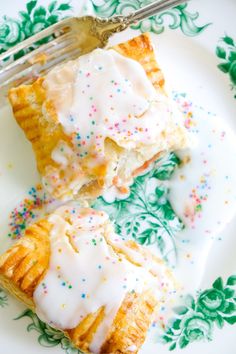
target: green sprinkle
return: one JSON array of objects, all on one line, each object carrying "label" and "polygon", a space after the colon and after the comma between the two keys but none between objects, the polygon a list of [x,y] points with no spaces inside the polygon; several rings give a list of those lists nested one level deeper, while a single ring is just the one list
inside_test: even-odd
[{"label": "green sprinkle", "polygon": [[198,204],[195,208],[196,211],[201,211],[202,209],[202,205],[200,204]]}]

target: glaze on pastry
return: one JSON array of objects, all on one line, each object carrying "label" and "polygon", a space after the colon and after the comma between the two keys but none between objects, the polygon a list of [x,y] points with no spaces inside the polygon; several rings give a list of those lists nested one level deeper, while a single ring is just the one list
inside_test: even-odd
[{"label": "glaze on pastry", "polygon": [[76,347],[87,353],[117,354],[122,353],[137,353],[145,338],[148,329],[158,304],[173,285],[171,274],[161,261],[146,250],[132,241],[123,241],[114,232],[113,227],[105,213],[91,209],[82,209],[72,206],[62,206],[44,219],[37,222],[26,229],[25,236],[0,257],[0,285],[12,293],[34,311],[41,319],[57,329],[61,329],[71,340]]},{"label": "glaze on pastry", "polygon": [[36,157],[38,169],[41,175],[45,188],[56,198],[64,200],[77,199],[90,200],[115,189],[117,193],[123,194],[127,193],[135,175],[140,174],[149,163],[165,152],[185,147],[186,143],[186,133],[181,115],[172,100],[165,95],[163,76],[157,64],[150,38],[146,33],[127,42],[116,46],[109,50],[97,49],[90,53],[60,66],[56,67],[44,77],[39,79],[31,85],[24,85],[10,90],[9,97],[16,120],[21,127],[32,144]]}]

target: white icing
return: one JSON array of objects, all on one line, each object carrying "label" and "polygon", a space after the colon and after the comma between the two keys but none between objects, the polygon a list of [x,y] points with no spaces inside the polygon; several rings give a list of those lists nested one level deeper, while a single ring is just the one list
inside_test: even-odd
[{"label": "white icing", "polygon": [[143,267],[156,276],[158,276],[159,282],[161,283],[162,291],[166,291],[170,288],[170,284],[172,280],[170,278],[170,273],[168,269],[163,262],[156,258],[156,262],[153,262],[152,257],[150,253],[145,253],[146,248],[142,245],[144,253],[140,253],[136,248],[130,248],[126,242],[123,242],[119,236],[114,233],[110,235],[110,242],[117,248],[125,253],[135,264]]},{"label": "white icing", "polygon": [[82,209],[72,206],[62,206],[49,216],[48,220],[53,226],[50,234],[51,252],[49,269],[43,279],[37,287],[34,293],[34,300],[36,307],[36,312],[41,319],[61,329],[68,329],[76,327],[87,315],[96,311],[104,306],[105,310],[105,316],[91,344],[91,349],[94,353],[98,353],[101,346],[104,341],[115,316],[127,293],[133,291],[140,293],[144,290],[151,288],[158,298],[161,298],[161,281],[159,275],[162,271],[161,267],[156,277],[149,272],[150,264],[146,270],[144,261],[144,267],[137,266],[128,261],[122,254],[118,255],[106,241],[103,232],[113,232],[111,225],[107,225],[108,221],[107,214],[90,209]]},{"label": "white icing", "polygon": [[63,166],[68,166],[69,161],[70,157],[73,153],[72,149],[66,143],[62,141],[60,141],[58,145],[53,151],[51,156],[54,161]]},{"label": "white icing", "polygon": [[46,174],[42,179],[42,183],[49,193],[54,194],[55,197],[63,200],[72,199],[83,185],[89,182],[91,180],[84,173],[81,168],[77,155],[73,153],[73,150],[69,147],[67,143],[60,140],[58,144],[52,153],[52,159],[59,164],[59,167],[49,166],[46,167]]},{"label": "white icing", "polygon": [[[145,156],[143,162],[149,160],[158,152],[182,147],[185,142],[185,129],[183,125],[183,118],[174,102],[163,94],[158,93],[147,76],[142,66],[136,61],[123,56],[112,50],[97,49],[92,52],[75,60],[53,69],[47,76],[44,83],[47,93],[47,97],[53,101],[57,111],[58,119],[67,135],[70,136],[73,148],[70,154],[75,156],[74,160],[86,170],[86,174],[95,177],[102,174],[96,167],[106,165],[109,156],[105,156],[105,140],[109,138],[127,150],[138,150]],[[56,148],[52,155],[53,160],[65,167],[64,152],[60,153],[60,149]],[[134,169],[140,166],[135,164]]]},{"label": "white icing", "polygon": [[136,345],[132,345],[128,347],[127,350],[131,352],[133,352],[137,350],[138,349]]}]

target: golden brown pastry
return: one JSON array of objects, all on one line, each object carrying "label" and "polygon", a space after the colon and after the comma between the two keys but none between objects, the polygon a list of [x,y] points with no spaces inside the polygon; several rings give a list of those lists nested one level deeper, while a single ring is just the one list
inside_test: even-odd
[{"label": "golden brown pastry", "polygon": [[167,151],[178,149],[186,146],[186,133],[181,115],[175,105],[164,93],[164,81],[162,73],[156,61],[152,44],[148,34],[143,34],[135,38],[116,46],[109,50],[97,49],[90,53],[60,66],[56,67],[44,77],[40,78],[31,85],[24,85],[11,89],[9,93],[9,98],[16,120],[32,144],[36,157],[38,169],[41,175],[45,188],[56,198],[65,200],[76,199],[91,200],[102,194],[110,193],[123,194],[127,193],[135,175],[139,174],[154,160]]},{"label": "golden brown pastry", "polygon": [[54,327],[62,330],[75,346],[87,353],[115,354],[120,353],[137,353],[144,340],[158,303],[169,289],[173,286],[171,275],[165,266],[146,249],[132,241],[123,242],[114,232],[113,227],[105,213],[91,209],[80,209],[74,206],[62,206],[50,215],[27,228],[25,236],[16,243],[5,253],[0,258],[0,285],[26,304],[30,308],[37,313],[40,318]]}]

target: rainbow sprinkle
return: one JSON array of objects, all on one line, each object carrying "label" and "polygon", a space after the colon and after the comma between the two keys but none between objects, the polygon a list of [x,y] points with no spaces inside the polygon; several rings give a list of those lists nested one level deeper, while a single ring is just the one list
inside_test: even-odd
[{"label": "rainbow sprinkle", "polygon": [[198,185],[196,187],[192,189],[190,194],[189,195],[190,201],[190,205],[187,206],[185,210],[185,217],[190,220],[191,226],[193,228],[195,228],[194,224],[196,220],[196,218],[201,218],[202,216],[202,211],[203,205],[208,199],[208,193],[207,191],[211,188],[208,182],[208,178],[209,176],[208,174],[204,174],[204,175],[200,177]]},{"label": "rainbow sprinkle", "polygon": [[186,94],[185,93],[181,93],[173,92],[172,95],[173,95],[173,99],[178,105],[183,114],[185,119],[184,122],[185,127],[188,129],[192,128],[195,124],[195,123],[193,120],[193,113],[192,108],[193,110],[193,104],[192,102],[187,100],[186,98]]},{"label": "rainbow sprinkle", "polygon": [[28,195],[18,206],[14,208],[10,215],[10,219],[9,223],[10,231],[7,236],[14,240],[21,238],[23,235],[27,226],[37,219],[40,215],[42,210],[46,205],[51,204],[53,200],[48,198],[41,185],[39,184],[35,187],[33,187],[29,190]]}]

